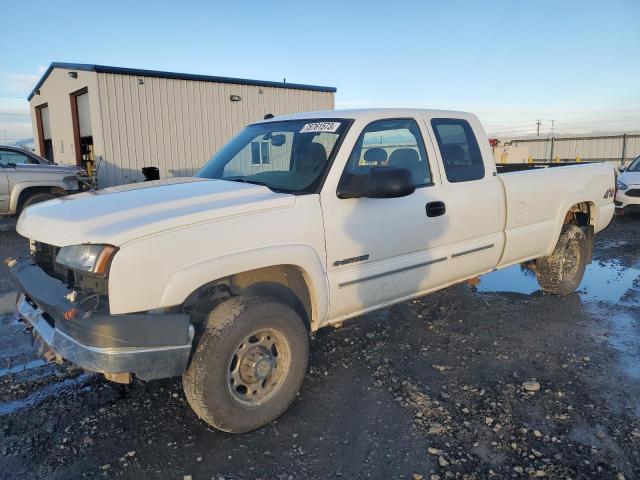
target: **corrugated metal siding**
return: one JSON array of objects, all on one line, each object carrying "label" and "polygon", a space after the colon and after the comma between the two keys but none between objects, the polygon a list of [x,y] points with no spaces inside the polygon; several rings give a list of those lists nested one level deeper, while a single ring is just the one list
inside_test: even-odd
[{"label": "corrugated metal siding", "polygon": [[[99,171],[99,185],[106,186],[145,180],[140,168],[153,165],[160,169],[161,178],[192,175],[222,146],[246,124],[262,119],[267,112],[276,115],[306,111],[334,109],[334,93],[245,85],[241,85],[99,73],[98,78],[105,148]],[[231,94],[241,96],[241,102],[230,102]],[[138,84],[138,78],[143,78],[144,84]]]},{"label": "corrugated metal siding", "polygon": [[618,132],[598,135],[590,134],[576,135],[534,136],[507,138],[500,138],[501,142],[511,142],[512,145],[525,147],[529,149],[530,154],[534,161],[547,161],[558,158],[562,161],[575,161],[579,156],[582,161],[608,161],[617,164],[626,163],[640,155],[640,131]]}]

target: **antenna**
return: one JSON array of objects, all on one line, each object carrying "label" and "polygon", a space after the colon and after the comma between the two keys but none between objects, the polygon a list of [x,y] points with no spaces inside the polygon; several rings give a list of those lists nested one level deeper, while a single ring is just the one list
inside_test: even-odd
[{"label": "antenna", "polygon": [[537,119],[539,120],[536,120],[537,130],[536,136],[539,136],[540,132],[540,130],[541,120]]}]

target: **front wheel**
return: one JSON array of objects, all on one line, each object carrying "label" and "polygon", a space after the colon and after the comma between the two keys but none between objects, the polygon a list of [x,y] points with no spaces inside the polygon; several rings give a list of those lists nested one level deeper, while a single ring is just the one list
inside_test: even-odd
[{"label": "front wheel", "polygon": [[304,379],[308,363],[309,339],[307,331],[300,316],[286,304],[272,299],[255,296],[239,296],[227,300],[213,309],[208,318],[206,325],[190,364],[183,377],[183,387],[190,406],[201,419],[219,430],[235,433],[247,432],[263,426],[281,415],[294,400]]},{"label": "front wheel", "polygon": [[54,199],[60,195],[56,195],[49,193],[36,193],[25,200],[21,207],[20,212],[30,206],[39,203]]},{"label": "front wheel", "polygon": [[575,292],[583,278],[589,256],[589,245],[584,229],[576,225],[565,225],[562,229],[559,239],[552,254],[536,260],[536,274],[538,283],[542,290],[548,293],[565,296]]}]

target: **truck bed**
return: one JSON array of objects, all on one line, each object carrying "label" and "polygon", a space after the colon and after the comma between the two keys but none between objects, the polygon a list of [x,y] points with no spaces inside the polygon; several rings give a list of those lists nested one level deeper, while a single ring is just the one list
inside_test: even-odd
[{"label": "truck bed", "polygon": [[577,165],[583,165],[591,163],[599,163],[597,162],[577,162],[559,162],[555,163],[543,162],[521,163],[496,163],[496,166],[498,174],[522,171],[542,169],[547,168]]},{"label": "truck bed", "polygon": [[505,250],[499,266],[504,266],[527,259],[550,254],[556,243],[562,223],[558,221],[572,206],[581,203],[589,204],[595,234],[608,225],[614,212],[614,207],[611,201],[615,179],[614,169],[609,165],[595,162],[588,163],[554,164],[535,165],[529,164],[514,164],[509,166],[519,167],[507,171],[503,170],[498,177],[503,185],[506,203]]}]

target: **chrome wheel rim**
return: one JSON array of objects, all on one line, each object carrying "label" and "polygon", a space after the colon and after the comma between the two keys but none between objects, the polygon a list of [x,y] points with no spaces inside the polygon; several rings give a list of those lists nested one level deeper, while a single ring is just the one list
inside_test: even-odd
[{"label": "chrome wheel rim", "polygon": [[233,397],[238,401],[246,404],[259,405],[268,400],[280,386],[289,369],[291,361],[290,347],[284,335],[275,329],[268,328],[256,331],[247,336],[239,343],[231,357],[228,368],[228,378],[227,385]]}]

